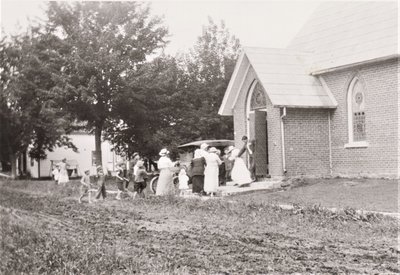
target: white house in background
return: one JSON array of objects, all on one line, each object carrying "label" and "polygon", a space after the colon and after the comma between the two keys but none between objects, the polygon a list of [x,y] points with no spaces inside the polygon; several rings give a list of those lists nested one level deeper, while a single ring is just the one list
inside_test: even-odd
[{"label": "white house in background", "polygon": [[[96,170],[93,157],[95,149],[95,140],[94,135],[81,132],[70,134],[69,136],[74,145],[79,149],[76,153],[72,149],[65,147],[56,147],[53,152],[47,152],[47,158],[43,160],[38,161],[29,157],[26,158],[26,172],[29,172],[32,178],[36,178],[51,177],[52,165],[55,163],[59,162],[65,157],[70,170],[71,176],[82,176],[85,170],[89,169],[92,175],[95,175]],[[112,145],[107,141],[103,141],[101,146],[103,167],[104,171],[109,171],[111,172],[115,170],[117,162],[123,159],[112,150]]]}]

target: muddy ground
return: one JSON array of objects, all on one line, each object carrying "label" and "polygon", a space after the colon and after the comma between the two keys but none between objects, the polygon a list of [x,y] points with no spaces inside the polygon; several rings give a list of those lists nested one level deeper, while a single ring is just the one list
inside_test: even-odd
[{"label": "muddy ground", "polygon": [[0,188],[1,240],[1,254],[0,273],[7,274],[16,272],[57,274],[61,273],[82,274],[159,273],[163,272],[180,274],[195,273],[231,274],[238,273],[369,273],[399,273],[398,258],[400,254],[397,243],[398,231],[397,220],[379,215],[361,216],[343,213],[334,214],[317,207],[305,208],[298,207],[292,210],[283,210],[271,205],[229,201],[222,199],[204,201],[196,199],[186,200],[172,197],[166,198],[150,197],[133,201],[127,198],[119,202],[112,198],[92,204],[76,202],[76,188],[67,191],[52,187],[50,192],[44,192],[44,187],[28,188],[2,184]]}]

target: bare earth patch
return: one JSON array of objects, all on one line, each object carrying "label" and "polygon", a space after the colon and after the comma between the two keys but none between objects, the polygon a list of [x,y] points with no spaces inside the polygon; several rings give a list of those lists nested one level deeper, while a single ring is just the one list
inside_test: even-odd
[{"label": "bare earth patch", "polygon": [[[45,182],[30,184],[0,184],[0,207],[1,253],[0,273],[94,274],[171,273],[177,274],[200,273],[217,273],[221,274],[240,273],[340,273],[400,273],[396,262],[400,254],[397,246],[398,224],[396,220],[378,215],[369,217],[365,221],[353,219],[344,213],[336,217],[320,208],[298,208],[291,210],[283,210],[269,204],[249,201],[230,203],[224,199],[204,201],[196,199],[185,200],[172,197],[163,198],[151,197],[145,199],[116,201],[113,197],[93,204],[77,204],[76,199],[77,193],[74,185],[62,189]],[[53,191],[46,192],[47,187]]]}]

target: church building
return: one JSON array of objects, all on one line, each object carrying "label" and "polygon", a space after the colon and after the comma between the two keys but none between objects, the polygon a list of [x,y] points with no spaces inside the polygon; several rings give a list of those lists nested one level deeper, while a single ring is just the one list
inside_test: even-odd
[{"label": "church building", "polygon": [[219,110],[219,115],[234,116],[235,145],[242,146],[241,138],[245,135],[255,140],[255,160],[257,177],[306,176],[353,176],[398,178],[400,173],[399,106],[400,98],[399,94],[398,13],[398,2],[346,2],[323,2],[285,49],[267,48],[244,48],[239,58]]}]

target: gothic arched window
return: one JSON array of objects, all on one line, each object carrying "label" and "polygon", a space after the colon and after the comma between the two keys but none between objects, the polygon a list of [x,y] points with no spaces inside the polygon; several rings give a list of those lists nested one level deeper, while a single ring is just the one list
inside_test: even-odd
[{"label": "gothic arched window", "polygon": [[357,143],[361,145],[365,143],[366,139],[366,121],[365,98],[365,93],[363,85],[356,76],[351,82],[349,88],[347,97],[348,119],[349,143],[357,145]]},{"label": "gothic arched window", "polygon": [[254,88],[254,90],[251,99],[250,106],[250,110],[260,109],[262,108],[266,108],[266,99],[265,94],[262,87],[258,82]]}]

